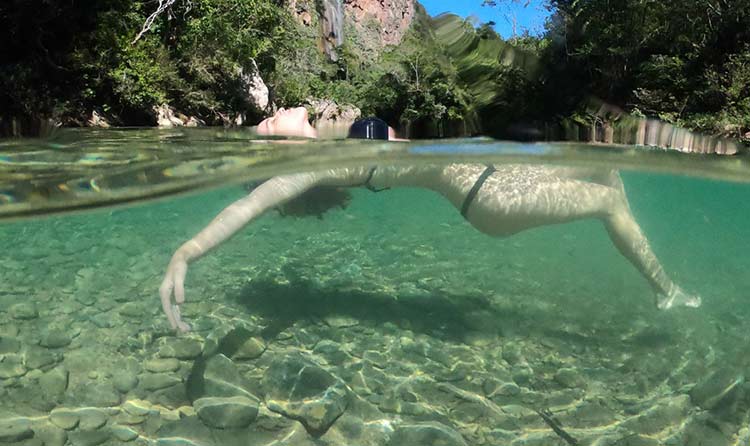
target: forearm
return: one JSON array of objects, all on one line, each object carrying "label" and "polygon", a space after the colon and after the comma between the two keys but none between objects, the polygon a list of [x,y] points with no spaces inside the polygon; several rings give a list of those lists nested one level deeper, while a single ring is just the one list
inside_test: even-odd
[{"label": "forearm", "polygon": [[265,182],[252,191],[249,195],[233,203],[222,211],[202,230],[195,236],[180,247],[174,255],[182,257],[186,261],[191,261],[207,253],[231,237],[251,221],[270,209],[298,196],[316,184],[316,175],[306,173],[275,177]]}]

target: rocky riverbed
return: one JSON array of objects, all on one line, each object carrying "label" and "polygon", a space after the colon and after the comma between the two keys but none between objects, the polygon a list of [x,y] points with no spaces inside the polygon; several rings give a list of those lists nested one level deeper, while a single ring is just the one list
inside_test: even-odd
[{"label": "rocky riverbed", "polygon": [[[399,238],[365,230],[379,223],[356,209],[338,219],[349,224],[348,230],[329,222],[284,222],[272,216],[237,238],[233,244],[191,267],[184,315],[195,330],[179,337],[168,329],[156,293],[169,253],[185,235],[157,223],[173,212],[186,212],[173,203],[153,207],[0,227],[8,250],[0,254],[0,444],[71,446],[130,444],[169,446],[212,445],[469,445],[558,446],[743,445],[750,441],[748,422],[750,387],[745,381],[747,336],[738,313],[733,324],[728,309],[719,305],[708,311],[657,312],[645,301],[626,299],[642,292],[641,284],[617,293],[620,298],[603,297],[615,281],[606,277],[577,293],[549,288],[532,269],[517,265],[541,238],[583,237],[589,226],[536,235],[492,247],[495,264],[486,264],[484,250],[460,253],[446,235],[462,234],[459,218],[435,227],[429,236],[405,226]],[[551,253],[536,260],[537,273],[571,255]],[[153,249],[151,240],[166,240],[165,248]],[[592,255],[612,249],[603,241]],[[460,235],[475,243],[482,235]],[[546,276],[563,289],[568,283]]]}]

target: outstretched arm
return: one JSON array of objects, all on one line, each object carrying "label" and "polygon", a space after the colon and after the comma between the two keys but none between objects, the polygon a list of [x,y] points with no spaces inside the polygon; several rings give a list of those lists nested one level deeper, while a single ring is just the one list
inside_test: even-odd
[{"label": "outstretched arm", "polygon": [[160,288],[162,306],[172,328],[184,332],[191,328],[181,320],[179,307],[184,301],[184,280],[186,276],[188,263],[207,253],[232,236],[252,220],[270,209],[298,196],[315,185],[321,178],[313,173],[302,173],[275,177],[265,182],[252,191],[248,196],[236,201],[226,208],[192,239],[184,243],[173,255]]}]

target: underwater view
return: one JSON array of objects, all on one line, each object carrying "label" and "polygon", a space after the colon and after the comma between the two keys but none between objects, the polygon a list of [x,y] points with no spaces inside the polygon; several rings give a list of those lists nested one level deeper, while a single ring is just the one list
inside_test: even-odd
[{"label": "underwater view", "polygon": [[437,0],[13,0],[0,3],[0,446],[750,446],[750,6],[750,0],[467,0],[448,2]]},{"label": "underwater view", "polygon": [[[335,142],[282,145],[248,140],[231,149],[240,136],[212,130],[214,153],[198,163],[186,155],[195,137],[171,131],[183,153],[148,157],[137,147],[156,147],[164,132],[142,130],[129,140],[113,130],[96,157],[88,142],[103,139],[108,133],[62,132],[56,142],[7,142],[3,147],[5,184],[2,211],[10,216],[0,226],[0,443],[28,445],[623,445],[743,445],[749,442],[750,389],[745,380],[750,358],[747,256],[750,183],[735,171],[745,158],[678,154],[706,165],[707,179],[687,161],[674,165],[674,154],[640,147],[614,153],[602,146],[501,143],[484,139],[410,143]],[[612,162],[622,161],[621,179],[631,211],[667,276],[702,303],[658,310],[652,287],[608,236],[608,222],[595,216],[494,237],[476,230],[443,196],[425,188],[397,187],[376,193],[355,187],[345,205],[308,218],[270,210],[188,268],[181,314],[190,331],[174,331],[164,313],[158,293],[172,254],[233,202],[247,195],[250,180],[316,168],[290,164],[285,149],[327,160],[328,165],[373,164],[380,158],[415,166],[427,162],[494,163],[497,170],[483,187],[514,169],[555,169],[544,157],[567,155],[566,165],[611,172]],[[111,208],[122,196],[159,197],[171,181],[184,190],[176,172],[210,178],[191,193]],[[103,205],[90,211],[30,217],[42,212],[62,212],[47,202],[65,192],[71,210]],[[39,175],[45,148],[70,159]],[[130,164],[106,155],[117,144],[132,145]],[[633,156],[649,156],[648,169],[632,169]],[[98,174],[93,181],[69,180],[87,169]],[[155,175],[154,160],[172,163],[160,176]],[[146,175],[155,183],[130,192]]]}]

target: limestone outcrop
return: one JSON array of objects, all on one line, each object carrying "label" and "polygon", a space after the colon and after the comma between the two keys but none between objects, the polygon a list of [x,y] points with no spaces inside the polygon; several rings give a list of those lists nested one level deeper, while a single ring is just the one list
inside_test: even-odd
[{"label": "limestone outcrop", "polygon": [[347,22],[352,24],[357,32],[362,32],[364,37],[373,26],[379,38],[377,42],[380,46],[400,44],[414,17],[415,11],[415,5],[413,0],[344,0],[344,9]]}]

